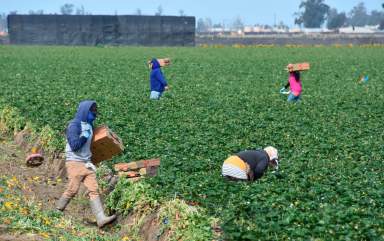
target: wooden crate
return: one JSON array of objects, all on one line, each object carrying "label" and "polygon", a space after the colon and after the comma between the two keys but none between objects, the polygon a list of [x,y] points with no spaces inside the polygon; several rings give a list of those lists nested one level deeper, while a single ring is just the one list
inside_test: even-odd
[{"label": "wooden crate", "polygon": [[[162,59],[157,59],[157,60],[159,63],[161,67],[169,66],[171,64],[171,60],[168,58],[164,58]],[[148,60],[148,66],[151,70],[152,67],[151,62],[151,60]]]},{"label": "wooden crate", "polygon": [[126,163],[121,163],[115,164],[114,169],[119,172],[120,171],[133,171],[144,168],[153,167],[158,167],[160,164],[160,159],[151,159],[149,160],[143,160],[134,162]]},{"label": "wooden crate", "polygon": [[124,146],[121,139],[106,126],[100,126],[94,130],[94,133],[91,147],[92,157],[92,161],[95,165],[103,161],[112,159],[116,155],[120,154],[124,150]]},{"label": "wooden crate", "polygon": [[163,59],[157,59],[161,67],[164,67],[170,65],[171,62],[169,58],[165,58]]},{"label": "wooden crate", "polygon": [[296,71],[305,71],[310,69],[310,64],[306,62],[302,63],[290,64],[287,66],[287,71],[291,72]]}]

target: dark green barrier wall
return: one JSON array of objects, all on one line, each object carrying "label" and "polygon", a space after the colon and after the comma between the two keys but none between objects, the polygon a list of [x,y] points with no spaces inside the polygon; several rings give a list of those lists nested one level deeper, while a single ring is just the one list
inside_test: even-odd
[{"label": "dark green barrier wall", "polygon": [[8,25],[11,44],[64,45],[132,45],[155,46],[195,46],[195,17],[155,16],[133,16],[129,15],[119,16],[89,15],[84,16],[78,15],[8,15]]}]

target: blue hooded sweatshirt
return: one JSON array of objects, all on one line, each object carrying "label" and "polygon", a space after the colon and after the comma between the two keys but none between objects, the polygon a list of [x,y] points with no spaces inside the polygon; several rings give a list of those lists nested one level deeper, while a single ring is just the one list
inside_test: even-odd
[{"label": "blue hooded sweatshirt", "polygon": [[[92,154],[90,148],[92,140],[93,130],[93,120],[89,118],[89,113],[92,106],[97,104],[96,102],[91,100],[87,100],[80,102],[77,112],[74,119],[69,122],[66,132],[67,143],[66,146],[66,160],[86,162],[90,161]],[[83,131],[88,131],[91,137],[87,138],[81,135]]]},{"label": "blue hooded sweatshirt", "polygon": [[152,59],[151,62],[152,66],[152,70],[150,74],[150,85],[151,91],[156,91],[161,93],[164,92],[164,88],[168,85],[166,80],[164,77],[159,63],[156,59]]}]

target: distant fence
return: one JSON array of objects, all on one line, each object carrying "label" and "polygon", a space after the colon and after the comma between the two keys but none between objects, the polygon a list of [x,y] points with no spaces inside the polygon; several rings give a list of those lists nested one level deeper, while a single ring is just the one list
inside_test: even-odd
[{"label": "distant fence", "polygon": [[11,44],[42,45],[127,45],[154,46],[195,46],[195,17],[157,16],[138,16],[130,15],[116,16],[94,15],[8,15],[8,29]]},{"label": "distant fence", "polygon": [[269,35],[247,36],[242,37],[222,36],[196,36],[196,45],[233,45],[237,44],[246,45],[334,45],[338,44],[343,45],[353,44],[354,45],[377,44],[384,44],[384,34],[281,34]]}]

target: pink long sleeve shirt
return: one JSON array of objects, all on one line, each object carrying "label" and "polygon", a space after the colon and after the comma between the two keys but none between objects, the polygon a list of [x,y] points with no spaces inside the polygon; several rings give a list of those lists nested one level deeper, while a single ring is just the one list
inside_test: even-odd
[{"label": "pink long sleeve shirt", "polygon": [[289,79],[290,89],[292,93],[296,96],[299,96],[301,94],[302,90],[302,84],[300,80],[296,81],[295,76],[293,73],[290,73]]}]

